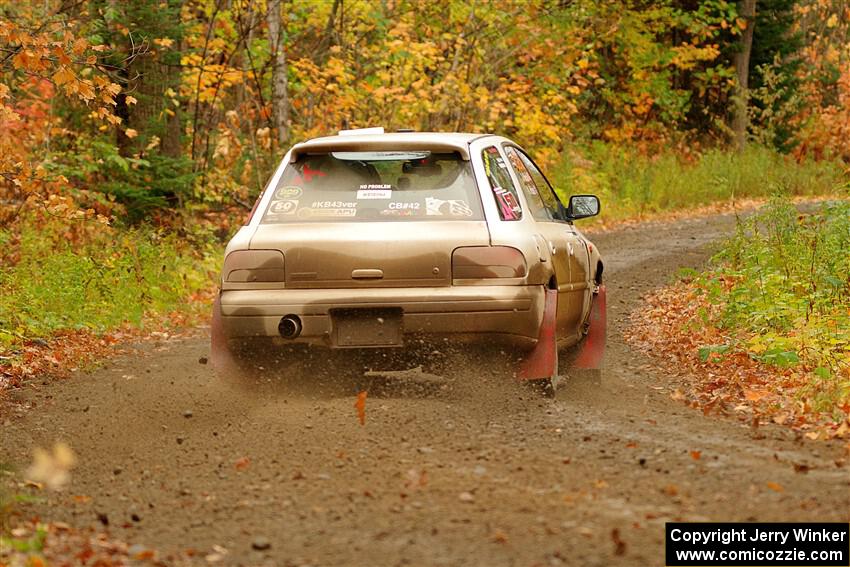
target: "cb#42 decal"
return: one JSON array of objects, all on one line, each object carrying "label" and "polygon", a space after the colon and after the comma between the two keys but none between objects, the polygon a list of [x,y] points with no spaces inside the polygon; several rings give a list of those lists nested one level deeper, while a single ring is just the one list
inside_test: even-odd
[{"label": "cb#42 decal", "polygon": [[388,204],[387,208],[391,210],[402,210],[407,209],[417,211],[421,209],[421,203],[417,202],[392,202]]}]

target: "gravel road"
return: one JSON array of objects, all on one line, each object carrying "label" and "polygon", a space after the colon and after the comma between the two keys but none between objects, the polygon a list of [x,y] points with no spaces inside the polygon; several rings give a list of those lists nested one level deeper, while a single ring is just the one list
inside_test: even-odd
[{"label": "gravel road", "polygon": [[208,356],[208,342],[202,338],[141,344],[92,373],[17,391],[0,430],[0,459],[25,469],[34,446],[48,446],[62,438],[80,457],[69,488],[29,507],[31,513],[80,527],[108,525],[113,537],[158,549],[168,564],[205,563],[212,559],[227,565],[410,566],[662,565],[665,521],[850,521],[850,477],[842,444],[805,441],[779,426],[750,427],[733,419],[704,415],[669,398],[676,383],[657,369],[657,364],[627,347],[621,336],[629,312],[639,307],[641,294],[669,282],[679,267],[699,267],[709,255],[712,242],[733,229],[732,218],[717,217],[627,228],[591,236],[605,256],[611,329],[602,386],[572,383],[555,399],[546,399],[504,377],[504,357],[497,353],[471,353],[451,362],[445,381],[419,388],[390,384],[368,392],[365,426],[360,424],[353,404],[364,379],[344,372],[320,379],[279,377],[272,368],[260,371],[273,378],[249,388],[242,382],[216,376],[199,358]]}]

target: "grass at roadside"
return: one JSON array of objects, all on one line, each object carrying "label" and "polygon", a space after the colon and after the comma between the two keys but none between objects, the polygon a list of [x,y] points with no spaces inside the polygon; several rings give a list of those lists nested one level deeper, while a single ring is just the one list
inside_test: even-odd
[{"label": "grass at roadside", "polygon": [[[0,276],[0,370],[13,381],[28,373],[27,364],[34,363],[32,353],[42,348],[44,356],[55,358],[46,341],[53,340],[73,359],[86,360],[86,351],[102,351],[105,344],[100,335],[123,327],[135,329],[153,326],[152,331],[171,318],[179,322],[197,312],[203,302],[188,300],[211,289],[216,272],[219,250],[209,235],[159,231],[149,227],[117,228],[101,225],[69,230],[66,224],[35,215],[18,223],[16,233],[0,230],[0,246],[5,251]],[[75,360],[63,360],[66,364],[73,365]]]},{"label": "grass at roadside", "polygon": [[696,376],[688,395],[693,403],[705,409],[725,409],[758,419],[765,418],[803,430],[812,438],[850,435],[850,229],[850,202],[829,203],[815,213],[802,215],[784,198],[775,198],[765,210],[740,224],[736,235],[725,244],[705,273],[689,274],[681,283],[651,295],[647,311],[637,314],[631,338],[650,350],[662,349]]},{"label": "grass at roadside", "polygon": [[720,150],[710,150],[702,154],[692,154],[688,160],[672,151],[646,155],[607,144],[596,143],[582,146],[569,153],[562,164],[552,170],[552,181],[564,198],[570,194],[589,193],[598,195],[602,201],[602,212],[598,220],[605,222],[696,208],[727,201],[766,198],[778,191],[791,196],[812,196],[833,194],[849,184],[846,167],[836,162],[822,161],[796,162],[789,157],[753,144],[742,154]]}]

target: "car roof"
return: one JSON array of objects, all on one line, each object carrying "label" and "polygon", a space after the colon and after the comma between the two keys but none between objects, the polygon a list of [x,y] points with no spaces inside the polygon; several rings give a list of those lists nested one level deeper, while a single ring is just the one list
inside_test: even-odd
[{"label": "car roof", "polygon": [[396,151],[413,150],[429,150],[439,152],[458,152],[464,160],[469,160],[469,144],[474,140],[492,135],[491,134],[469,133],[413,132],[380,133],[359,133],[354,130],[337,135],[312,139],[295,145],[291,152],[290,161],[294,162],[301,156],[313,153],[326,153],[330,151],[371,151],[392,150]]}]

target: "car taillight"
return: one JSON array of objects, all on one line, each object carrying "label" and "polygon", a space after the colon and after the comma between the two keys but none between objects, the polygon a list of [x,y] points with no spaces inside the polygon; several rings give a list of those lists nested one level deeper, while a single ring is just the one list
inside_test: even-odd
[{"label": "car taillight", "polygon": [[484,246],[480,247],[464,247],[455,249],[452,256],[452,278],[457,279],[471,279],[512,278],[523,277],[527,274],[526,262],[522,252],[515,248],[504,246]]},{"label": "car taillight", "polygon": [[277,250],[242,250],[232,252],[226,256],[222,273],[225,282],[243,283],[258,282],[285,282],[284,259],[283,253]]}]

